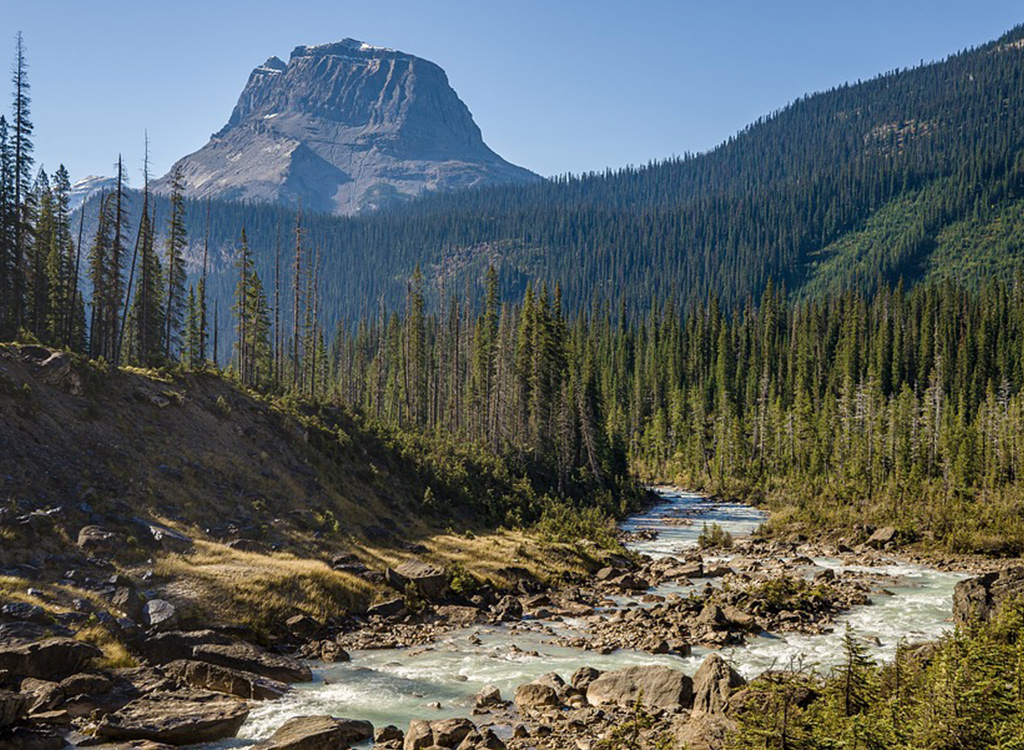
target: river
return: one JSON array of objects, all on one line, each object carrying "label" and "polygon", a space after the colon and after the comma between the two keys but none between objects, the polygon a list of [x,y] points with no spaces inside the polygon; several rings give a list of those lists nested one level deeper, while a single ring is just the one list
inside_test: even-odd
[{"label": "river", "polygon": [[[315,682],[299,686],[282,700],[255,704],[237,739],[210,747],[222,748],[241,747],[268,736],[289,717],[301,715],[328,715],[369,720],[376,726],[393,724],[404,730],[411,719],[471,715],[475,695],[486,685],[497,685],[503,696],[510,699],[516,686],[553,671],[567,679],[581,665],[611,670],[639,664],[665,664],[693,674],[708,651],[697,647],[688,658],[623,650],[606,655],[554,645],[550,633],[524,632],[512,626],[477,626],[448,634],[430,646],[405,649],[353,651],[349,663],[315,665]],[[786,634],[748,638],[747,644],[720,651],[748,679],[771,666],[785,666],[793,656],[802,656],[804,667],[828,667],[841,658],[841,640],[847,623],[868,645],[873,658],[891,658],[901,638],[909,642],[933,639],[952,627],[950,621],[953,586],[964,576],[896,562],[880,567],[851,567],[887,577],[886,593],[873,597],[872,605],[856,607],[840,617],[833,632],[820,635]],[[694,494],[661,488],[663,503],[623,523],[624,530],[657,529],[657,538],[628,544],[633,550],[656,557],[695,545],[704,521],[718,524],[735,536],[751,533],[765,518],[762,512],[746,505],[713,502]],[[570,633],[584,624],[570,620],[550,624],[557,634]],[[817,566],[844,570],[840,560],[817,557]],[[653,593],[685,592],[691,588],[671,585],[651,589]],[[679,525],[679,517],[694,518],[693,525]],[[705,581],[696,579],[692,586],[703,586]]]}]

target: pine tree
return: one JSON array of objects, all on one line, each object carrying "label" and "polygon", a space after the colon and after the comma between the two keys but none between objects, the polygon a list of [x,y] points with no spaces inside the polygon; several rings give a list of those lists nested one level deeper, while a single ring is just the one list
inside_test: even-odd
[{"label": "pine tree", "polygon": [[22,327],[25,321],[26,270],[32,238],[32,193],[30,188],[33,162],[32,123],[30,117],[30,87],[27,75],[28,64],[26,58],[23,36],[19,30],[16,36],[15,58],[12,72],[13,94],[11,133],[12,144],[13,210],[13,249],[14,253],[12,294],[13,324],[16,329]]},{"label": "pine tree", "polygon": [[185,224],[184,177],[181,165],[177,165],[171,177],[170,215],[167,222],[166,255],[166,283],[164,345],[164,355],[169,360],[173,359],[174,352],[180,348],[179,332],[182,326],[185,303],[186,272],[184,254],[188,242]]}]

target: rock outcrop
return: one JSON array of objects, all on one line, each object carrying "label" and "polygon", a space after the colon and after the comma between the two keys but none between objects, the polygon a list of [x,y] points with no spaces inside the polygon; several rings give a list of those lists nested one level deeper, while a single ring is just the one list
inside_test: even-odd
[{"label": "rock outcrop", "polygon": [[1017,597],[1024,596],[1024,568],[1019,566],[997,571],[993,571],[980,576],[960,581],[955,586],[953,600],[953,613],[955,622],[959,625],[966,625],[975,622],[986,622],[995,615],[1003,603]]},{"label": "rock outcrop", "polygon": [[[179,160],[188,196],[298,203],[308,210],[354,214],[408,199],[425,191],[540,180],[537,175],[507,162],[487,147],[468,109],[451,87],[443,70],[429,61],[401,52],[346,39],[336,43],[296,47],[287,63],[274,56],[253,70],[227,124],[200,150]],[[155,183],[156,191],[170,191],[170,175]]]},{"label": "rock outcrop", "polygon": [[133,701],[121,709],[105,716],[97,726],[96,733],[98,737],[119,741],[144,740],[174,745],[208,742],[235,736],[249,713],[248,705],[243,701],[216,693],[201,691],[155,692]]},{"label": "rock outcrop", "polygon": [[592,706],[628,706],[640,699],[646,707],[670,709],[690,708],[693,704],[693,680],[680,671],[662,666],[638,666],[601,674],[588,685],[586,694],[587,700]]}]

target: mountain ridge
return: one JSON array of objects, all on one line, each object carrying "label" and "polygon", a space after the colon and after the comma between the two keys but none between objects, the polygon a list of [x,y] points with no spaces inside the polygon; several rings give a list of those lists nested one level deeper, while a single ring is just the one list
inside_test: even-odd
[{"label": "mountain ridge", "polygon": [[469,110],[450,85],[444,71],[436,64],[413,55],[347,38],[339,42],[294,48],[287,63],[274,56],[254,68],[226,124],[199,150],[178,160],[167,175],[153,183],[154,192],[168,194],[173,171],[181,168],[188,197],[277,202],[326,213],[359,214],[402,202],[427,191],[446,191],[492,184],[538,182],[540,176],[506,161],[488,147]]}]

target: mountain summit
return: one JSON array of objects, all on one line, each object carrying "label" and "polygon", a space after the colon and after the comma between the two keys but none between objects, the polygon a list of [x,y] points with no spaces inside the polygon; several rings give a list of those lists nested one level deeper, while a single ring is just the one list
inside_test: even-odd
[{"label": "mountain summit", "polygon": [[[336,43],[296,47],[287,63],[274,56],[254,69],[226,125],[200,150],[181,159],[188,196],[297,203],[310,210],[349,214],[365,212],[429,191],[540,180],[536,174],[505,161],[485,144],[478,126],[438,65],[402,52],[346,39]],[[170,191],[169,174],[155,184],[158,192]]]}]

